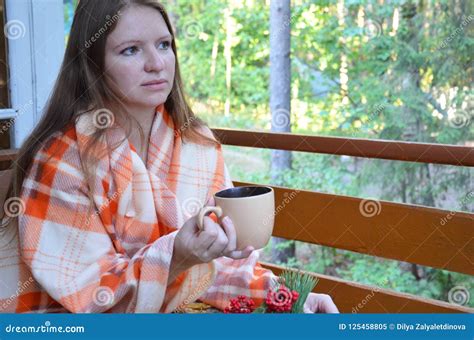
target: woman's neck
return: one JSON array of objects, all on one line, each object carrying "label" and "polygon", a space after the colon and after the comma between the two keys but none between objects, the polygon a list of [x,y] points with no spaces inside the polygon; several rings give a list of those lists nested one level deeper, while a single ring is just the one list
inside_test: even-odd
[{"label": "woman's neck", "polygon": [[[132,128],[131,133],[129,137],[129,141],[134,145],[138,154],[146,165],[150,134],[155,115],[155,109],[133,109],[127,108],[127,114],[132,117]],[[142,144],[142,136],[139,127],[140,127],[143,133],[144,140]],[[124,121],[121,125],[123,124],[127,124]]]}]

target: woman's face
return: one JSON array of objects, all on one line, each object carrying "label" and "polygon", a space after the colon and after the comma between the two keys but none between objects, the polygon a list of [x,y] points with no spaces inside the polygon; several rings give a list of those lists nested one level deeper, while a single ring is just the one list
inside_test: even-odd
[{"label": "woman's face", "polygon": [[153,109],[165,102],[172,89],[175,72],[175,56],[171,46],[172,38],[170,33],[162,16],[157,10],[142,6],[134,6],[122,11],[120,18],[114,31],[107,37],[105,51],[105,78],[107,83],[122,99],[124,105],[133,112]]}]

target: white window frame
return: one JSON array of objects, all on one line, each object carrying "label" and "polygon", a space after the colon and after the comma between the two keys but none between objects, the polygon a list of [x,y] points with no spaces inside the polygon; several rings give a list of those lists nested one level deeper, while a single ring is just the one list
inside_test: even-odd
[{"label": "white window frame", "polygon": [[64,10],[63,0],[5,0],[5,30],[9,80],[8,86],[11,108],[0,110],[0,119],[10,119],[13,123],[10,129],[11,148],[19,148],[23,142],[28,136],[41,117],[42,111],[56,80],[63,59],[65,47],[64,24]]}]

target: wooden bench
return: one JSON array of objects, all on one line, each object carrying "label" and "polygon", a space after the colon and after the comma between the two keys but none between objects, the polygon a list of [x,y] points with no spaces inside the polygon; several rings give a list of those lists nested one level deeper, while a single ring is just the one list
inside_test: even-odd
[{"label": "wooden bench", "polygon": [[[275,217],[273,236],[347,250],[369,255],[474,275],[474,214],[463,212],[453,212],[434,208],[374,200],[380,213],[368,218],[360,213],[360,208],[366,199],[301,190],[294,195],[295,189],[274,187],[276,207],[290,197],[294,196]],[[423,163],[442,164],[457,166],[474,166],[474,148],[467,146],[419,143],[351,138],[300,135],[292,133],[279,133],[263,131],[248,131],[233,129],[212,129],[224,145],[326,154]],[[474,313],[474,309],[445,302],[397,292],[387,289],[357,283],[325,275],[312,273],[319,281],[315,292],[330,294],[342,313]],[[266,262],[265,266],[278,275],[284,268]],[[448,215],[450,219],[446,227],[441,223]],[[233,183],[237,185],[259,185],[252,183]],[[387,278],[380,278],[381,283]]]}]

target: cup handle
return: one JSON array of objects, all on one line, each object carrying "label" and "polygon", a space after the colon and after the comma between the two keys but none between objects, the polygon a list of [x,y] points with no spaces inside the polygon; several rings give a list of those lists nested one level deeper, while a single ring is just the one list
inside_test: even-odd
[{"label": "cup handle", "polygon": [[222,217],[223,213],[222,208],[218,206],[205,206],[200,210],[197,222],[199,230],[203,230],[204,228],[204,216],[205,216],[213,211],[219,218]]}]

